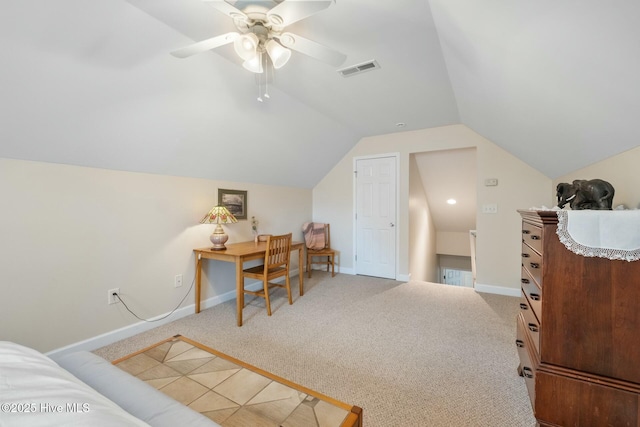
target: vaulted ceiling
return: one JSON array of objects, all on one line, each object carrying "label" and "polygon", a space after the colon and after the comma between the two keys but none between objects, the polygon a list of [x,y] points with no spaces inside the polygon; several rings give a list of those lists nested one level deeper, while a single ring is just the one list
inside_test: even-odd
[{"label": "vaulted ceiling", "polygon": [[[235,29],[232,20],[201,0],[3,0],[0,5],[1,78],[0,157],[64,163],[113,169],[312,188],[362,137],[462,123],[553,178],[639,145],[640,85],[640,1],[573,0],[518,2],[503,0],[338,0],[327,9],[292,25],[286,29],[347,54],[343,67],[375,59],[382,68],[346,78],[336,72],[336,68],[295,52],[287,65],[267,77],[268,87],[258,86],[255,75],[242,68],[230,45],[184,59],[173,58],[170,51]],[[266,89],[271,98],[257,102]]]}]

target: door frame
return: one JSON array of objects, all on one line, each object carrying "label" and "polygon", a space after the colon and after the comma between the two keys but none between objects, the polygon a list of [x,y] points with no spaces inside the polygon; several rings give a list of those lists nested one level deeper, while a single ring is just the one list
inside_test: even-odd
[{"label": "door frame", "polygon": [[394,279],[398,280],[400,231],[402,224],[400,218],[400,202],[400,152],[392,152],[390,153],[385,153],[357,156],[353,157],[352,168],[353,166],[353,180],[352,178],[353,194],[352,206],[353,212],[352,221],[353,237],[353,247],[352,262],[354,275],[357,275],[357,261],[356,257],[358,249],[357,244],[357,223],[356,219],[357,207],[357,184],[356,179],[357,165],[357,161],[362,160],[368,160],[382,158],[394,158],[395,162],[395,181],[396,186],[395,193],[395,214],[396,218],[395,225],[395,266]]}]

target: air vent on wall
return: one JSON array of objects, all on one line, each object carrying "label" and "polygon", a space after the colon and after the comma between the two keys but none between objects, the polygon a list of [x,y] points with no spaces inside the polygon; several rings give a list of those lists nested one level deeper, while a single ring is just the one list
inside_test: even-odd
[{"label": "air vent on wall", "polygon": [[337,70],[343,77],[348,77],[368,71],[381,68],[379,64],[378,64],[376,60],[371,60],[366,62]]}]

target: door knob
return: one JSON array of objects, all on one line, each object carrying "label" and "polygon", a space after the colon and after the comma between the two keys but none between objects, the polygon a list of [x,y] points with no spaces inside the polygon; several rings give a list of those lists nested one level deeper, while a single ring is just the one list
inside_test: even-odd
[{"label": "door knob", "polygon": [[390,227],[394,227],[396,225],[394,223],[390,223]]}]

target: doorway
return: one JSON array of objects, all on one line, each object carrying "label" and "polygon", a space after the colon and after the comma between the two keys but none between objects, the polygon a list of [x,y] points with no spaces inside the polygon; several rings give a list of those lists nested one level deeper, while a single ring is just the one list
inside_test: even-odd
[{"label": "doorway", "polygon": [[[475,147],[447,150],[438,150],[414,153],[410,154],[409,189],[410,193],[409,220],[409,233],[412,237],[409,243],[410,262],[409,269],[412,279],[427,281],[442,282],[440,258],[445,255],[464,257],[472,257],[469,231],[476,229],[477,191],[477,152]],[[473,271],[471,262],[468,267],[460,270]]]}]

